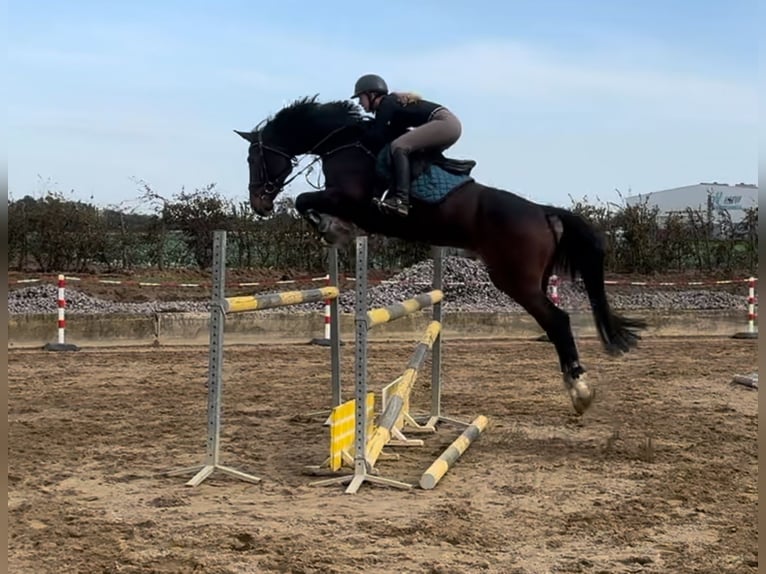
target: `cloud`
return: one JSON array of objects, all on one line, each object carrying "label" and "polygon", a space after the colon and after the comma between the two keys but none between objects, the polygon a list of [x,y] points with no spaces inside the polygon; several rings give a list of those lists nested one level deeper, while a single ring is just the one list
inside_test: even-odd
[{"label": "cloud", "polygon": [[333,97],[347,97],[348,88],[359,73],[376,72],[387,78],[393,89],[411,89],[447,101],[458,97],[481,102],[496,101],[499,108],[508,104],[539,110],[543,107],[574,113],[595,108],[605,116],[636,116],[640,122],[644,116],[700,122],[718,122],[754,125],[758,118],[756,86],[748,78],[732,76],[720,61],[706,66],[699,54],[634,36],[621,40],[614,35],[592,40],[587,49],[575,50],[502,39],[477,40],[435,46],[429,50],[412,52],[392,45],[383,50],[358,44],[346,46],[304,34],[299,38],[273,30],[248,35],[234,35],[235,54],[277,54],[273,59],[248,58],[245,63],[222,72],[224,80],[254,89],[285,92],[287,98],[313,91],[328,92]]},{"label": "cloud", "polygon": [[[653,58],[642,64],[633,60],[626,66],[619,60],[576,58],[569,54],[540,50],[523,43],[497,42],[478,42],[422,54],[408,55],[396,66],[389,65],[398,84],[416,86],[423,91],[440,91],[474,97],[478,99],[498,98],[498,103],[509,101],[527,104],[550,104],[571,101],[611,103],[622,106],[637,106],[661,114],[697,120],[722,120],[732,122],[754,124],[757,118],[756,87],[740,80],[703,76],[690,72],[678,72],[660,64]],[[665,54],[671,62],[673,55]],[[676,70],[680,62],[673,62]]]}]

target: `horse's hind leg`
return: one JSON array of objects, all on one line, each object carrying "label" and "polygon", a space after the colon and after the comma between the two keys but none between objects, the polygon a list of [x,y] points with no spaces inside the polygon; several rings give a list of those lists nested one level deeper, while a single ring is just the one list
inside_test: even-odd
[{"label": "horse's hind leg", "polygon": [[591,390],[586,380],[585,369],[579,364],[579,356],[572,332],[569,315],[563,310],[557,307],[540,287],[535,287],[533,282],[529,282],[530,287],[524,287],[490,270],[490,276],[494,284],[520,304],[538,323],[546,333],[556,349],[558,355],[564,383],[576,412],[581,415],[588,409],[595,396],[595,392]]}]

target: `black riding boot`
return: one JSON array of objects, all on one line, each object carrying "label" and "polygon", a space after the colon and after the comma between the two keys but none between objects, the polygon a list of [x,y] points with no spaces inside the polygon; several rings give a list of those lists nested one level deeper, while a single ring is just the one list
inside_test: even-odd
[{"label": "black riding boot", "polygon": [[385,199],[380,205],[384,210],[389,211],[402,216],[408,216],[409,206],[410,180],[411,176],[410,164],[408,154],[402,150],[396,149],[392,155],[392,162],[394,170],[394,184]]}]

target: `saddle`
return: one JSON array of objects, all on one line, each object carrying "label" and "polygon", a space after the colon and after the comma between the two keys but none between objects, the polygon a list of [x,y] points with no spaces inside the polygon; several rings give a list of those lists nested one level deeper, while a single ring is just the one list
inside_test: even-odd
[{"label": "saddle", "polygon": [[454,175],[464,175],[468,176],[476,165],[476,161],[467,159],[463,160],[445,157],[442,152],[425,152],[419,153],[417,152],[411,155],[410,160],[411,178],[414,180],[427,170],[430,165],[434,165]]},{"label": "saddle", "polygon": [[445,157],[440,153],[434,164],[451,173],[458,175],[470,175],[472,169],[476,166],[477,162],[469,159],[458,159]]}]

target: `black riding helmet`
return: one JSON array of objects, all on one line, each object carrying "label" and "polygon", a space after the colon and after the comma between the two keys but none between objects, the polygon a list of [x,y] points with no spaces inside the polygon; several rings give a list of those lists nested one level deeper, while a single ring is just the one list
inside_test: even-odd
[{"label": "black riding helmet", "polygon": [[352,98],[356,98],[361,94],[367,92],[371,92],[383,94],[388,94],[388,87],[384,79],[378,75],[374,74],[367,74],[362,76],[356,81]]}]

